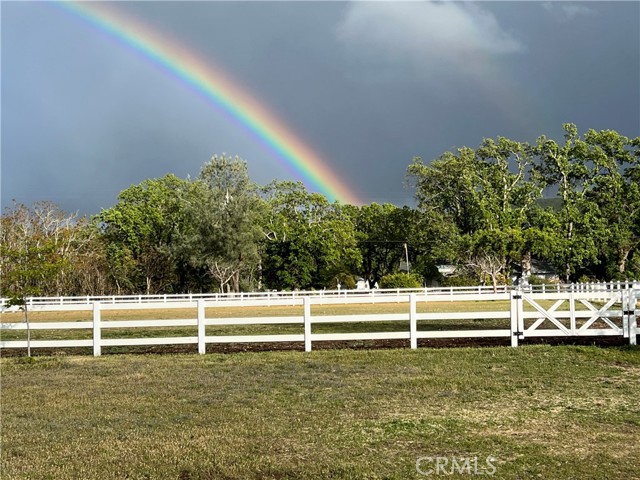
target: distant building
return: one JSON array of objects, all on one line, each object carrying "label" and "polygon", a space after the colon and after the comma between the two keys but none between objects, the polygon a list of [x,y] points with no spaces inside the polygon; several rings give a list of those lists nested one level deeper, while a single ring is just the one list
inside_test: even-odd
[{"label": "distant building", "polygon": [[442,275],[446,277],[455,274],[457,267],[454,265],[443,264],[437,266],[438,272]]},{"label": "distant building", "polygon": [[559,281],[559,275],[552,266],[545,262],[539,260],[533,259],[531,262],[531,275],[537,277],[542,278],[547,281]]}]

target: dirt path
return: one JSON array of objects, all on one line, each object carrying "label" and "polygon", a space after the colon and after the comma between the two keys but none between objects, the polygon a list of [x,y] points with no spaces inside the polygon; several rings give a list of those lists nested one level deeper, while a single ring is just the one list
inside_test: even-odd
[{"label": "dirt path", "polygon": [[[207,344],[206,353],[230,353],[276,351],[301,351],[305,348],[303,342],[284,342],[282,343],[244,343],[222,344]],[[547,337],[545,338],[532,338],[520,341],[521,345],[545,344],[552,345],[593,345],[603,347],[627,345],[628,340],[621,337]],[[489,347],[510,346],[509,338],[462,338],[460,339],[418,339],[418,348],[442,348]],[[409,348],[408,340],[369,340],[365,341],[329,341],[315,342],[312,350],[345,349],[363,350],[368,349],[386,349]],[[176,354],[180,353],[192,354],[197,352],[197,345],[165,345],[163,346],[103,347],[101,352],[105,355],[130,353],[135,354]],[[34,356],[69,355],[92,355],[92,349],[84,348],[37,348],[32,352]],[[1,357],[26,356],[26,349],[2,349],[0,353]]]}]

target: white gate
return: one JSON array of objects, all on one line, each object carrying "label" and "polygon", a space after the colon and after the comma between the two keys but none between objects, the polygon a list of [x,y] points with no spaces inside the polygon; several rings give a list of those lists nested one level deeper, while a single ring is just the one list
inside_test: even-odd
[{"label": "white gate", "polygon": [[518,340],[529,337],[564,336],[623,336],[629,339],[630,344],[636,345],[638,297],[640,299],[640,285],[635,284],[633,288],[613,291],[583,292],[533,293],[515,289],[512,293],[512,345],[517,346]]}]

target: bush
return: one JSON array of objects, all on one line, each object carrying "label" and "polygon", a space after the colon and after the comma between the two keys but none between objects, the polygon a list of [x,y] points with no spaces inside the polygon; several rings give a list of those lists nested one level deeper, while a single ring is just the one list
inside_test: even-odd
[{"label": "bush", "polygon": [[422,288],[422,279],[419,275],[412,273],[395,273],[383,276],[380,281],[380,287],[384,289],[387,288]]},{"label": "bush", "polygon": [[456,287],[473,286],[478,285],[479,282],[477,277],[465,274],[445,277],[441,283],[442,287]]},{"label": "bush", "polygon": [[556,283],[558,283],[550,280],[548,280],[543,277],[538,276],[534,275],[529,275],[528,280],[529,285],[537,286],[542,285],[548,285]]},{"label": "bush", "polygon": [[595,277],[588,276],[584,274],[577,279],[577,283],[590,283],[596,281],[595,278]]},{"label": "bush", "polygon": [[336,291],[338,282],[339,281],[342,289],[356,289],[356,283],[353,275],[346,273],[340,273],[327,283],[327,287]]}]

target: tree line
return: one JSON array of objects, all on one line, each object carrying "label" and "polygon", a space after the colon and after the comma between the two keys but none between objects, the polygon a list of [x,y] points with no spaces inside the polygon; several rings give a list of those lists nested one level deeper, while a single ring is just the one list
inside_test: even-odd
[{"label": "tree line", "polygon": [[[574,124],[565,124],[562,143],[541,135],[533,145],[505,138],[485,139],[477,148],[463,147],[427,162],[415,157],[407,169],[408,184],[415,190],[416,208],[374,203],[357,207],[329,201],[324,195],[307,191],[301,182],[275,181],[263,187],[250,181],[246,162],[237,157],[215,156],[204,165],[197,179],[182,179],[171,174],[139,183],[121,191],[117,203],[89,219],[65,212],[49,201],[28,206],[15,204],[5,209],[1,217],[0,246],[1,292],[2,296],[209,292],[337,288],[354,288],[356,275],[384,287],[430,284],[499,284],[530,275],[533,261],[544,262],[564,281],[640,278],[640,137],[628,138],[612,130],[589,130],[581,136]],[[444,277],[437,266],[445,264],[455,267],[453,275]]]}]

